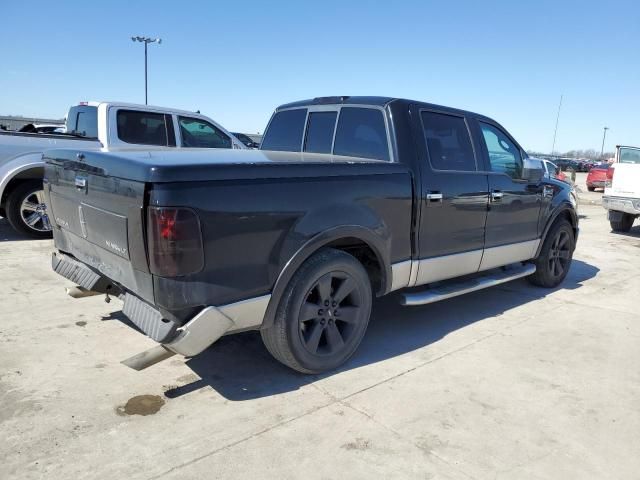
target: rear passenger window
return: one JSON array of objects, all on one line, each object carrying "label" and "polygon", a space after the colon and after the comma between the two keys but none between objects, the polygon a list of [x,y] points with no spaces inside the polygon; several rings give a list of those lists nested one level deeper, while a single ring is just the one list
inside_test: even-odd
[{"label": "rear passenger window", "polygon": [[314,112],[309,113],[304,151],[316,153],[331,153],[332,143],[336,120],[337,116],[337,112]]},{"label": "rear passenger window", "polygon": [[232,148],[232,143],[230,137],[213,125],[201,119],[185,117],[179,117],[178,122],[182,139],[182,143],[183,147],[192,148]]},{"label": "rear passenger window", "polygon": [[168,146],[168,140],[167,126],[165,122],[165,115],[157,113],[146,112],[127,110],[119,110],[117,114],[117,130],[119,139],[126,143],[163,146]]},{"label": "rear passenger window", "polygon": [[295,109],[278,112],[274,115],[268,127],[268,129],[261,145],[261,150],[290,151],[298,152],[301,150],[303,134],[307,111],[306,109]]},{"label": "rear passenger window", "polygon": [[433,168],[439,170],[476,171],[476,163],[471,141],[466,123],[463,117],[424,111],[421,116],[431,164]]},{"label": "rear passenger window", "polygon": [[490,161],[491,171],[504,173],[515,179],[521,179],[523,164],[520,152],[514,143],[499,129],[491,125],[480,122],[481,129],[488,152],[488,156]]},{"label": "rear passenger window", "polygon": [[339,155],[385,160],[389,160],[389,150],[383,112],[378,109],[350,107],[343,107],[340,112],[334,145],[334,154]]}]

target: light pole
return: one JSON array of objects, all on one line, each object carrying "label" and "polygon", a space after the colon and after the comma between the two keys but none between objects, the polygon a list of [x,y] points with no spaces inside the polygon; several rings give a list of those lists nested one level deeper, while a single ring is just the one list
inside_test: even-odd
[{"label": "light pole", "polygon": [[147,89],[147,47],[149,43],[154,43],[161,44],[162,41],[161,38],[156,38],[154,39],[149,37],[137,36],[132,36],[131,39],[134,42],[139,42],[144,43],[144,48],[145,70],[145,106],[148,102]]},{"label": "light pole", "polygon": [[603,137],[601,151],[601,158],[603,157],[604,147],[605,140],[607,131],[609,128],[605,126],[604,129],[603,133]]}]

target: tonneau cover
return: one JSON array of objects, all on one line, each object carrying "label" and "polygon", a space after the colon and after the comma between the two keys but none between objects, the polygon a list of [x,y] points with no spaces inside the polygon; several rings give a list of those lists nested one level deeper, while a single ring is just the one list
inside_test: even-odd
[{"label": "tonneau cover", "polygon": [[[384,161],[332,155],[291,152],[282,152],[255,150],[208,149],[185,149],[167,148],[154,150],[126,150],[111,152],[84,151],[65,149],[47,150],[44,154],[45,161],[67,169],[80,170],[90,170],[94,174],[143,182],[157,183],[195,181],[218,180],[232,177],[240,165],[246,173],[248,166],[252,166],[256,176],[261,177],[265,167],[277,165],[287,165],[289,174],[296,174],[295,166],[322,165],[329,165],[349,167],[368,165],[368,173],[373,173],[371,167],[379,166],[382,172],[388,173],[393,164],[403,170],[407,168]],[[335,173],[340,175],[342,169],[337,168]],[[224,174],[225,170],[229,173],[228,177]]]}]

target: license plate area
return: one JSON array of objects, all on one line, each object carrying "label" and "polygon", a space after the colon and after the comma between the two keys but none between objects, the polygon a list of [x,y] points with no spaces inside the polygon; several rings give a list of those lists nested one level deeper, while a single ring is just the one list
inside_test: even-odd
[{"label": "license plate area", "polygon": [[105,249],[125,259],[129,259],[128,232],[127,217],[123,215],[118,214],[83,203],[79,207],[80,221],[85,234],[85,238],[92,243]]}]

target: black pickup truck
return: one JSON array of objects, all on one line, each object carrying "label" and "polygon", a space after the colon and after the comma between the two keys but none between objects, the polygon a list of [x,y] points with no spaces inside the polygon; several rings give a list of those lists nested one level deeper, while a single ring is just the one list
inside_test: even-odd
[{"label": "black pickup truck", "polygon": [[298,371],[313,373],[335,368],[353,355],[367,328],[374,295],[396,294],[403,305],[423,305],[525,276],[538,286],[555,287],[567,276],[578,234],[576,199],[570,185],[543,176],[541,162],[531,158],[496,121],[474,113],[410,100],[378,97],[324,97],[280,106],[272,116],[259,150],[247,151],[138,151],[110,153],[53,150],[46,152],[45,191],[54,227],[53,269],[78,285],[75,297],[105,292],[124,299],[123,311],[135,325],[161,345],[124,361],[133,368],[142,369],[173,354],[195,356],[225,334],[258,328],[268,350],[281,362]]}]

